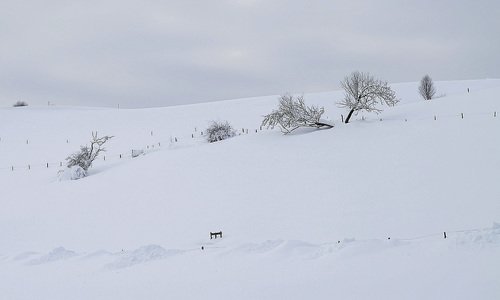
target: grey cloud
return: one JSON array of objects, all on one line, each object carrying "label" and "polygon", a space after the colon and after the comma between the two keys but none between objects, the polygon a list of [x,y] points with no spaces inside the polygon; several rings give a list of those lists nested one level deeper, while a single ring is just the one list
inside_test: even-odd
[{"label": "grey cloud", "polygon": [[20,99],[32,104],[44,104],[48,101],[63,104],[114,106],[119,103],[129,107],[160,106],[288,92],[324,91],[334,89],[345,75],[353,70],[369,71],[392,82],[415,81],[428,72],[437,80],[500,77],[500,20],[500,4],[495,1],[356,1],[240,0],[200,1],[183,0],[163,1],[47,1],[1,1],[0,13],[0,105],[7,106]]}]

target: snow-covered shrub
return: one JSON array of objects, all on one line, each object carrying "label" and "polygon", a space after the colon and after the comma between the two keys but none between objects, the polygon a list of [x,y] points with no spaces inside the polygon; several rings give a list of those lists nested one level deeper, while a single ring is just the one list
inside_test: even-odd
[{"label": "snow-covered shrub", "polygon": [[85,170],[89,169],[92,163],[91,155],[90,152],[90,148],[87,146],[80,146],[80,151],[78,152],[73,153],[73,154],[66,158],[67,162],[67,167],[70,168],[74,166],[78,166]]},{"label": "snow-covered shrub", "polygon": [[69,167],[59,171],[58,176],[58,177],[60,181],[69,180],[77,180],[83,178],[87,176],[87,172],[81,167],[76,165],[75,166]]},{"label": "snow-covered shrub", "polygon": [[212,122],[208,128],[206,129],[207,137],[208,142],[212,143],[213,142],[224,140],[231,137],[235,136],[236,133],[228,121],[220,122],[216,121],[212,121]]},{"label": "snow-covered shrub", "polygon": [[281,131],[285,134],[287,134],[300,127],[313,127],[317,128],[324,127],[334,127],[330,124],[327,124],[320,119],[324,111],[324,107],[307,106],[305,105],[303,96],[296,97],[286,94],[280,97],[278,109],[269,114],[264,116],[264,119],[261,125],[269,127],[280,126]]},{"label": "snow-covered shrub", "polygon": [[18,101],[12,105],[14,106],[12,107],[19,107],[28,106],[28,104],[26,102],[22,101]]},{"label": "snow-covered shrub", "polygon": [[67,163],[67,167],[70,168],[74,166],[80,166],[86,172],[91,166],[93,162],[97,157],[100,153],[105,151],[105,147],[104,149],[103,145],[114,136],[109,136],[97,137],[97,133],[92,133],[92,139],[89,146],[80,146],[80,151],[73,154],[66,158]]}]

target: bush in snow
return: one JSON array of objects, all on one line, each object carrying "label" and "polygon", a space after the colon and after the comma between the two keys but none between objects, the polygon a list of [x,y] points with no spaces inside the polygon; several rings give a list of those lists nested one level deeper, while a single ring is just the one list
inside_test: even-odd
[{"label": "bush in snow", "polygon": [[69,167],[59,171],[58,176],[58,177],[60,181],[69,180],[77,180],[86,177],[87,173],[82,167],[75,165],[76,166]]},{"label": "bush in snow", "polygon": [[114,136],[109,136],[97,137],[97,132],[92,134],[92,139],[89,146],[80,146],[80,151],[73,154],[66,158],[67,163],[67,167],[70,168],[74,166],[79,166],[86,172],[91,166],[93,162],[98,156],[100,153],[105,151],[105,147],[104,149],[103,145]]},{"label": "bush in snow", "polygon": [[289,94],[280,96],[278,109],[267,115],[265,115],[261,125],[269,128],[278,125],[283,133],[287,134],[300,127],[313,127],[317,128],[324,127],[333,127],[333,125],[325,123],[320,119],[324,111],[324,107],[307,106],[305,105],[303,96],[295,97]]},{"label": "bush in snow", "polygon": [[356,71],[346,77],[341,83],[342,88],[345,90],[345,96],[343,100],[338,103],[339,107],[345,107],[350,111],[344,123],[348,123],[352,115],[357,113],[360,111],[374,112],[378,113],[382,110],[375,107],[378,104],[385,104],[389,106],[393,106],[399,102],[395,95],[395,92],[389,87],[387,82],[376,79],[368,73]]},{"label": "bush in snow", "polygon": [[213,121],[212,122],[206,131],[207,135],[207,139],[210,143],[227,139],[228,138],[235,136],[236,133],[228,121],[221,122]]},{"label": "bush in snow", "polygon": [[134,158],[140,156],[138,155],[143,155],[145,154],[143,149],[132,149],[131,152],[131,157]]},{"label": "bush in snow", "polygon": [[12,107],[19,107],[28,106],[28,104],[26,102],[22,101],[18,101],[12,105],[14,106]]},{"label": "bush in snow", "polygon": [[422,97],[426,100],[430,100],[435,97],[434,96],[436,92],[436,90],[434,86],[433,81],[429,75],[425,75],[421,80],[419,88],[419,92]]}]

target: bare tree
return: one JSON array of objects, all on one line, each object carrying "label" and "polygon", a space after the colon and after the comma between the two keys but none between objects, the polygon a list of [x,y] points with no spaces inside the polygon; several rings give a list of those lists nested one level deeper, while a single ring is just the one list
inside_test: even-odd
[{"label": "bare tree", "polygon": [[420,95],[426,100],[429,100],[433,98],[436,92],[433,81],[429,75],[425,75],[421,80],[420,82],[419,91]]},{"label": "bare tree", "polygon": [[273,127],[278,125],[283,133],[287,134],[300,127],[313,127],[317,128],[326,127],[330,128],[334,126],[320,119],[324,111],[323,107],[319,108],[314,106],[309,107],[305,105],[303,96],[295,97],[289,94],[285,94],[279,98],[279,104],[278,109],[265,116],[261,126]]},{"label": "bare tree", "polygon": [[360,111],[374,112],[378,113],[382,111],[376,107],[377,104],[393,106],[399,102],[395,95],[395,92],[389,87],[387,82],[376,79],[368,73],[366,73],[355,71],[344,79],[341,83],[342,88],[345,90],[345,96],[343,100],[338,103],[339,107],[350,109],[344,123],[348,123],[352,115],[356,114]]},{"label": "bare tree", "polygon": [[228,121],[222,122],[212,121],[211,125],[206,129],[207,137],[208,142],[213,143],[211,142],[221,141],[234,136],[236,135],[236,133],[233,128]]},{"label": "bare tree", "polygon": [[67,163],[67,167],[70,168],[74,166],[79,166],[86,171],[90,168],[93,162],[98,156],[100,153],[105,151],[105,148],[102,146],[110,139],[114,136],[108,136],[98,137],[97,132],[92,134],[92,139],[89,146],[80,146],[80,151],[73,154],[66,158]]}]

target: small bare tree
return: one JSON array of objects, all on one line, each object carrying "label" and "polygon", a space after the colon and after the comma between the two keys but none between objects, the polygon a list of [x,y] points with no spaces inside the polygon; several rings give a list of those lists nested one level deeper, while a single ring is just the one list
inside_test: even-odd
[{"label": "small bare tree", "polygon": [[350,109],[344,123],[348,123],[353,114],[356,114],[361,111],[380,113],[382,110],[376,107],[377,104],[393,106],[399,102],[395,95],[395,92],[389,87],[387,82],[376,79],[368,73],[355,71],[344,79],[341,83],[342,88],[345,90],[345,96],[343,100],[338,103],[339,107]]},{"label": "small bare tree", "polygon": [[430,100],[435,97],[434,96],[436,93],[436,89],[435,89],[433,81],[429,75],[425,75],[421,80],[420,82],[419,91],[420,95],[426,100]]},{"label": "small bare tree", "polygon": [[80,151],[73,154],[66,158],[67,163],[67,167],[70,168],[74,166],[79,166],[86,171],[90,168],[93,162],[98,156],[102,152],[106,151],[103,145],[114,136],[108,136],[98,137],[97,132],[92,134],[92,139],[90,142],[90,146],[80,146]]},{"label": "small bare tree", "polygon": [[313,127],[317,128],[326,127],[330,128],[334,126],[332,125],[320,120],[324,110],[323,106],[319,108],[314,106],[309,107],[305,105],[303,96],[295,97],[289,94],[285,94],[279,98],[279,105],[278,109],[265,116],[261,126],[273,127],[277,125],[281,128],[282,133],[287,134],[300,127]]},{"label": "small bare tree", "polygon": [[213,143],[211,142],[221,141],[234,136],[236,135],[236,133],[228,121],[222,122],[212,121],[212,122],[208,128],[206,129],[207,137],[208,142]]}]

